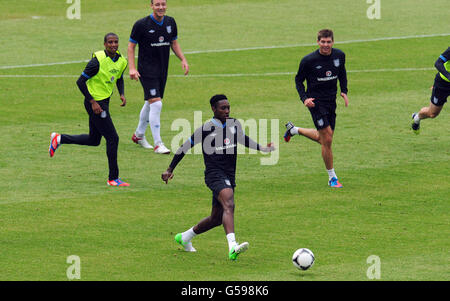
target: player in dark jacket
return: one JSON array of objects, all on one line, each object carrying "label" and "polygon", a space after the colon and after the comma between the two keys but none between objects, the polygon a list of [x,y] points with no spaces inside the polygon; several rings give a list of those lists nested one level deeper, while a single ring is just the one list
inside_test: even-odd
[{"label": "player in dark jacket", "polygon": [[[334,42],[333,32],[329,29],[319,30],[317,41],[319,49],[306,56],[301,60],[297,74],[295,78],[296,87],[301,100],[309,110],[316,128],[314,129],[295,127],[291,121],[286,124],[287,129],[284,135],[285,142],[289,142],[291,137],[298,134],[306,137],[321,144],[322,151],[322,155],[329,177],[328,186],[335,188],[340,188],[342,187],[335,173],[333,165],[332,142],[336,118],[336,104],[337,82],[339,79],[341,94],[345,102],[345,106],[348,106],[347,87],[347,79],[345,65],[345,54],[341,50],[333,48]],[[303,83],[306,79],[307,85],[306,91]]]},{"label": "player in dark jacket", "polygon": [[196,252],[190,240],[195,236],[223,224],[229,247],[228,255],[231,260],[235,260],[239,254],[245,251],[249,245],[247,241],[241,244],[236,243],[234,227],[234,199],[235,177],[237,154],[237,145],[241,144],[249,148],[265,152],[270,152],[275,150],[273,143],[269,143],[265,148],[246,136],[239,121],[229,117],[230,105],[225,95],[221,94],[213,96],[210,100],[211,108],[214,113],[214,117],[199,128],[193,134],[177,151],[167,170],[162,175],[162,180],[166,182],[173,177],[173,171],[184,156],[195,144],[201,143],[205,167],[205,183],[211,190],[213,195],[211,215],[203,219],[195,226],[182,233],[178,233],[175,237],[175,241],[184,247],[185,251]]}]

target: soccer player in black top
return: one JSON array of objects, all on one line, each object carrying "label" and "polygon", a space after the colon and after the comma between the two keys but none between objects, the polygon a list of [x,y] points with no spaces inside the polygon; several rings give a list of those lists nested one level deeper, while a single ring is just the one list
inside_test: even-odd
[{"label": "soccer player in black top", "polygon": [[[317,42],[320,48],[306,56],[301,60],[297,74],[295,78],[296,87],[301,100],[310,112],[316,129],[312,129],[296,127],[289,121],[286,125],[287,130],[284,135],[285,142],[288,142],[292,136],[298,134],[306,137],[321,144],[322,151],[322,155],[329,177],[328,186],[335,188],[340,188],[343,186],[339,182],[333,167],[332,142],[335,127],[336,113],[336,104],[337,82],[339,80],[341,93],[339,94],[344,98],[346,108],[348,106],[347,87],[347,79],[345,65],[345,53],[338,49],[333,48],[334,42],[333,32],[327,28],[318,32]],[[307,85],[306,91],[303,83],[306,79]]]},{"label": "soccer player in black top", "polygon": [[[145,148],[152,149],[153,147],[147,141],[145,137],[145,132],[149,124],[150,126],[155,145],[154,149],[155,153],[166,154],[171,152],[163,143],[160,134],[160,115],[162,107],[162,102],[167,78],[170,50],[171,49],[181,61],[182,67],[186,76],[189,71],[189,66],[185,57],[177,40],[177,25],[173,17],[166,16],[166,0],[151,0],[151,7],[153,11],[151,15],[139,20],[134,24],[130,37],[128,47],[129,74],[131,79],[140,80],[144,91],[144,104],[141,110],[138,127],[132,137],[132,141],[140,145]],[[139,44],[138,61],[138,68],[135,67],[135,49],[137,44]]]},{"label": "soccer player in black top", "polygon": [[450,94],[450,46],[445,52],[441,54],[435,63],[435,66],[438,71],[435,77],[434,84],[432,90],[431,101],[429,107],[424,107],[417,113],[413,113],[412,116],[413,121],[411,126],[414,133],[419,134],[420,128],[420,120],[430,118],[434,118],[438,116],[447,100],[447,99]]},{"label": "soccer player in black top", "polygon": [[212,191],[212,208],[211,215],[203,219],[195,226],[182,233],[178,233],[175,237],[175,241],[184,247],[185,251],[196,252],[190,240],[195,236],[223,224],[229,247],[228,255],[231,260],[235,260],[239,254],[245,251],[249,246],[248,242],[240,244],[236,242],[234,227],[234,195],[237,148],[238,143],[244,145],[249,148],[259,150],[263,152],[272,152],[275,148],[271,142],[264,148],[244,134],[241,124],[238,120],[229,117],[230,105],[225,95],[221,94],[213,96],[210,100],[211,108],[214,113],[214,117],[199,128],[193,134],[177,151],[167,170],[162,175],[162,180],[166,182],[173,177],[173,171],[184,156],[195,144],[202,143],[202,149],[205,167],[205,183]]}]

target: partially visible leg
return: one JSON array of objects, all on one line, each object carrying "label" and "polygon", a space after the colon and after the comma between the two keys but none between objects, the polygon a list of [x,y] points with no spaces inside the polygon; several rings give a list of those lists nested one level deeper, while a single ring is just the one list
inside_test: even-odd
[{"label": "partially visible leg", "polygon": [[332,146],[333,132],[330,126],[326,127],[326,128],[318,130],[319,136],[319,141],[318,141],[321,145],[322,151],[322,155],[325,165],[326,169],[329,170],[333,168],[333,161]]},{"label": "partially visible leg", "polygon": [[160,98],[156,98],[148,100],[150,108],[148,120],[149,120],[150,127],[154,141],[154,146],[159,145],[162,141],[160,134],[160,116],[162,108],[162,99]]},{"label": "partially visible leg", "polygon": [[284,141],[289,142],[291,137],[298,134],[298,135],[302,135],[316,142],[320,143],[319,140],[319,134],[317,130],[316,129],[302,128],[294,126],[292,122],[289,122],[285,125],[287,129],[284,135]]},{"label": "partially visible leg", "polygon": [[437,106],[432,103],[429,103],[431,104],[427,107],[423,107],[418,113],[418,117],[420,120],[430,118],[436,118],[442,110],[443,106]]},{"label": "partially visible leg", "polygon": [[223,210],[222,219],[222,223],[226,234],[234,233],[234,211],[235,207],[234,200],[234,192],[232,188],[225,188],[220,191],[220,192],[217,197],[217,198],[222,206]]},{"label": "partially visible leg", "polygon": [[430,104],[428,107],[424,107],[418,112],[412,114],[412,122],[411,127],[415,134],[420,134],[420,121],[423,119],[432,118],[436,118],[439,114],[443,106],[446,102],[449,95],[449,91],[444,90],[437,87],[435,82],[435,84],[433,87]]},{"label": "partially visible leg", "polygon": [[89,135],[85,134],[79,135],[71,135],[55,133],[51,133],[51,139],[50,143],[49,150],[50,157],[53,157],[57,148],[62,144],[73,144],[93,146],[99,146],[101,139],[101,135],[94,125],[93,118],[94,118],[93,113],[87,110],[89,115]]},{"label": "partially visible leg", "polygon": [[234,211],[235,207],[234,200],[234,190],[230,188],[226,188],[221,190],[217,198],[222,205],[223,209],[223,213],[222,222],[226,235],[229,247],[229,259],[236,260],[239,254],[244,252],[248,249],[249,243],[247,242],[240,244],[236,242],[234,226]]},{"label": "partially visible leg", "polygon": [[119,137],[117,133],[114,125],[110,116],[109,115],[109,111],[107,117],[98,119],[100,120],[95,120],[95,125],[97,129],[101,134],[101,135],[105,137],[106,143],[106,152],[108,160],[109,172],[109,181],[115,180],[119,178],[119,170],[117,162],[117,154],[119,141]]},{"label": "partially visible leg", "polygon": [[145,135],[146,130],[149,123],[150,104],[148,101],[144,101],[143,107],[142,108],[140,112],[139,121],[138,125],[135,132],[136,136],[141,137]]},{"label": "partially visible leg", "polygon": [[316,142],[320,143],[320,138],[319,131],[315,130],[317,129],[303,128],[297,128],[298,134],[302,135]]},{"label": "partially visible leg", "polygon": [[198,224],[193,227],[182,233],[178,233],[175,237],[175,241],[184,247],[185,251],[192,252],[196,252],[195,248],[192,245],[191,241],[194,237],[222,224],[222,220],[223,210],[221,205],[216,198],[216,202],[213,202],[213,204],[210,216],[207,217],[201,220]]}]

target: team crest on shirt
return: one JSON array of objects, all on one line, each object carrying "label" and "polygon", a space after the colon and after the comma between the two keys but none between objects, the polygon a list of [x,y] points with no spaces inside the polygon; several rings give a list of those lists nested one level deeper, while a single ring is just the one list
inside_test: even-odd
[{"label": "team crest on shirt", "polygon": [[326,76],[329,77],[333,74],[332,73],[331,71],[326,71]]},{"label": "team crest on shirt", "polygon": [[337,59],[333,60],[333,62],[335,67],[339,67],[340,65],[340,60],[338,59]]},{"label": "team crest on shirt", "polygon": [[229,138],[225,138],[224,140],[224,144],[227,145],[231,144],[230,143],[230,139]]},{"label": "team crest on shirt", "polygon": [[167,32],[170,34],[172,31],[171,26],[166,26]]},{"label": "team crest on shirt", "polygon": [[164,41],[164,37],[162,36],[159,37],[159,42],[162,43]]}]

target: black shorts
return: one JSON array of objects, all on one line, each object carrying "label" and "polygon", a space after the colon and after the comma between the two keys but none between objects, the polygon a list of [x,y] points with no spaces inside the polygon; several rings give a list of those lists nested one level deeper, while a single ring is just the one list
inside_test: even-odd
[{"label": "black shorts", "polygon": [[431,103],[437,106],[443,106],[447,101],[447,99],[450,94],[450,89],[445,89],[440,87],[435,84],[433,87],[432,94],[430,99]]},{"label": "black shorts", "polygon": [[226,173],[220,172],[215,172],[211,173],[205,174],[205,182],[209,189],[211,189],[211,190],[213,194],[212,199],[212,204],[213,206],[221,203],[219,201],[217,198],[220,192],[221,191],[226,188],[231,188],[234,192],[234,187],[236,186],[234,177],[230,177],[225,174]]},{"label": "black shorts", "polygon": [[140,81],[144,91],[144,100],[147,100],[155,98],[163,98],[167,78],[163,77],[164,78],[159,78],[139,77]]},{"label": "black shorts", "polygon": [[324,102],[316,101],[314,107],[309,109],[314,123],[317,130],[323,129],[330,126],[333,132],[335,128],[336,116],[336,102]]}]

